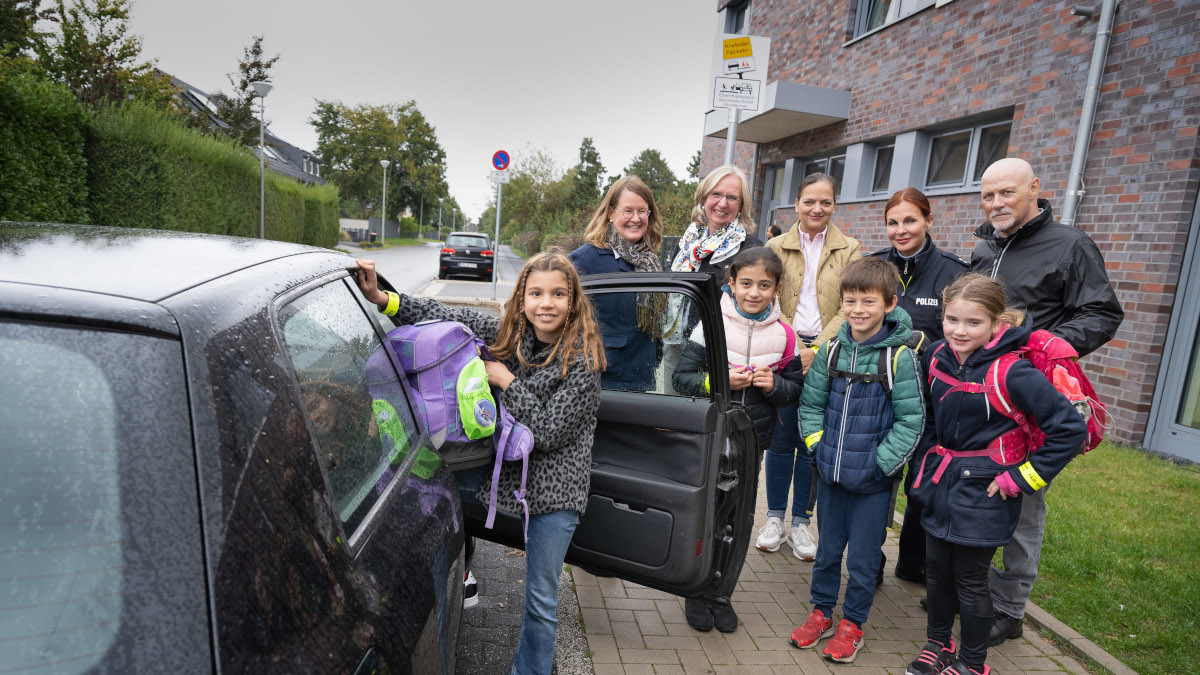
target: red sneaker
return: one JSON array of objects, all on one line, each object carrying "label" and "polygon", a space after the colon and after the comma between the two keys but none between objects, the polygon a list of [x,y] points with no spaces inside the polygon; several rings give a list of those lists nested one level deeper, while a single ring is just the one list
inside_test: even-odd
[{"label": "red sneaker", "polygon": [[852,622],[846,619],[841,619],[834,636],[826,645],[823,651],[823,656],[829,660],[841,663],[850,663],[855,659],[857,652],[863,643],[863,631]]},{"label": "red sneaker", "polygon": [[803,649],[812,647],[817,641],[834,633],[833,623],[831,618],[824,615],[818,608],[810,614],[803,625],[795,629],[791,634],[789,641],[792,646]]}]

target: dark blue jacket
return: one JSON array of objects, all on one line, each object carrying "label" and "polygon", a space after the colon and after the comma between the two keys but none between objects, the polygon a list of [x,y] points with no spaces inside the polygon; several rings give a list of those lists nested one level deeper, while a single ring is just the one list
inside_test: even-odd
[{"label": "dark blue jacket", "polygon": [[[944,459],[950,463],[938,484],[931,481],[942,456],[927,454],[919,486],[912,490],[923,504],[922,525],[930,536],[952,543],[971,546],[1005,546],[1016,528],[1021,508],[1021,498],[987,497],[986,488],[997,475],[1006,471],[1025,494],[1035,492],[1017,465],[1004,467],[986,456]],[[1086,424],[1070,403],[1028,360],[1020,359],[1010,368],[1006,385],[1013,404],[1035,420],[1046,435],[1045,444],[1030,455],[1029,464],[1048,485],[1087,441]],[[955,450],[984,450],[993,439],[1017,426],[1014,421],[993,409],[984,393],[953,392],[947,395],[951,385],[936,379],[924,388],[933,420],[932,431],[936,444]],[[944,339],[929,346],[922,360],[926,374],[934,358],[939,369],[959,381],[983,383],[987,369],[997,357],[1024,345],[1030,336],[1030,328],[1014,327],[1007,329],[994,346],[977,349],[962,365]]]},{"label": "dark blue jacket", "polygon": [[[898,307],[887,314],[878,333],[862,343],[853,340],[849,321],[842,325],[836,338],[821,346],[805,379],[799,412],[802,437],[815,458],[819,474],[826,483],[836,483],[854,493],[869,493],[890,489],[893,477],[918,447],[925,424],[925,407],[918,361],[912,350],[904,346],[911,333],[909,318],[903,309]],[[890,397],[880,382],[851,382],[845,377],[829,377],[828,350],[835,341],[840,344],[833,368],[848,373],[879,374],[880,352],[892,347],[893,384]]]},{"label": "dark blue jacket", "polygon": [[[654,391],[656,367],[662,344],[637,328],[636,293],[608,293],[590,295],[591,300],[604,342],[607,367],[601,378],[602,388],[612,390]],[[634,272],[632,264],[615,256],[611,249],[600,249],[591,244],[585,244],[568,255],[581,276],[608,273]]]},{"label": "dark blue jacket", "polygon": [[895,265],[900,273],[901,283],[897,290],[898,303],[910,316],[914,330],[919,330],[925,333],[927,341],[931,342],[941,338],[943,334],[941,318],[941,295],[944,288],[968,269],[968,263],[954,254],[939,249],[927,235],[924,247],[914,256],[906,260],[892,247],[875,252],[871,256],[889,261]]}]

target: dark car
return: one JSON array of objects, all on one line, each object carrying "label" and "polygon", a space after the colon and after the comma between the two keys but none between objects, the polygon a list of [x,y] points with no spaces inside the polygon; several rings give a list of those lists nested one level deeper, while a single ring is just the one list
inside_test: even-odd
[{"label": "dark car", "polygon": [[[268,241],[117,228],[0,223],[0,598],[0,631],[6,672],[388,672],[453,673],[461,606],[465,531],[520,547],[521,519],[502,512],[494,530],[481,527],[485,514],[475,504],[464,514],[452,475],[413,416],[392,355],[381,346],[391,321],[361,299],[347,271],[354,259],[328,250]],[[571,562],[677,594],[728,598],[743,563],[752,524],[757,464],[749,418],[730,401],[727,376],[717,372],[708,398],[687,398],[656,392],[603,392],[588,505],[567,558]],[[588,293],[660,294],[698,305],[712,363],[725,351],[713,281],[704,275],[632,274],[589,277]]]},{"label": "dark car", "polygon": [[451,275],[460,275],[478,277],[488,281],[492,280],[495,255],[489,235],[471,232],[453,232],[448,235],[440,253],[438,273],[438,279],[444,279]]}]

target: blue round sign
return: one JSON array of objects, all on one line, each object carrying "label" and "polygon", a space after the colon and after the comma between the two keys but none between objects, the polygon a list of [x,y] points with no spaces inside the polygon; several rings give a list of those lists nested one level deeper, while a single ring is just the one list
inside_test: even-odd
[{"label": "blue round sign", "polygon": [[503,170],[507,169],[510,163],[510,159],[509,155],[506,151],[500,150],[493,155],[492,161],[493,165],[496,170]]}]

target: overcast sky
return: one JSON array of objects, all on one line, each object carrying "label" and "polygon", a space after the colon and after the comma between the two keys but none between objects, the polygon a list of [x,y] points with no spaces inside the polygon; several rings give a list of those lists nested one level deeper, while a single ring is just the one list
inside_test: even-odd
[{"label": "overcast sky", "polygon": [[714,0],[514,0],[447,0],[443,1],[379,0],[134,0],[132,30],[143,38],[143,57],[158,59],[160,68],[205,91],[231,90],[225,74],[235,71],[243,46],[262,33],[266,52],[282,56],[271,71],[275,89],[267,98],[267,115],[273,133],[295,145],[315,151],[316,135],[309,122],[316,100],[339,100],[347,105],[415,102],[435,128],[447,155],[449,188],[472,219],[476,219],[494,193],[487,179],[492,152],[505,148],[517,157],[529,145],[547,149],[566,168],[574,164],[582,137],[593,136],[608,174],[618,173],[642,148],[657,147],[680,177],[701,143],[713,37],[718,22]]}]

